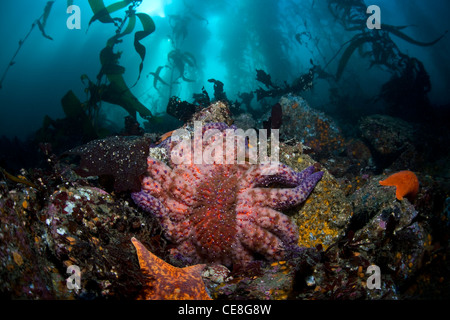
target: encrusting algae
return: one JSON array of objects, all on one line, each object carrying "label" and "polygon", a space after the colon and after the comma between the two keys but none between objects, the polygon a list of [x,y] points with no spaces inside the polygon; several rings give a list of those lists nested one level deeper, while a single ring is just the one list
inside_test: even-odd
[{"label": "encrusting algae", "polygon": [[[298,246],[303,247],[313,248],[320,244],[324,250],[338,238],[344,234],[345,228],[353,213],[350,202],[346,199],[345,195],[336,179],[323,167],[324,174],[309,197],[292,217],[296,223],[299,229],[299,237]],[[304,154],[298,154],[296,147],[284,146],[281,149],[280,160],[285,163],[291,166],[298,171],[316,162],[308,155]]]}]

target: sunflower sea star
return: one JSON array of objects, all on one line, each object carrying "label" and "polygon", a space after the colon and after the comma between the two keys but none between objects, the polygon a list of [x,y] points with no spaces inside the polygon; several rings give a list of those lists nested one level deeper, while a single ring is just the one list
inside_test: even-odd
[{"label": "sunflower sea star", "polygon": [[[251,164],[247,161],[243,164],[208,164],[204,161],[200,164],[174,164],[171,158],[170,165],[148,156],[148,173],[142,180],[142,191],[132,194],[133,200],[142,208],[158,218],[168,239],[174,243],[175,247],[170,254],[182,256],[191,263],[201,263],[205,262],[244,266],[254,259],[254,253],[258,253],[268,259],[279,260],[286,256],[287,249],[297,246],[298,238],[297,228],[290,218],[277,210],[289,208],[305,201],[323,174],[311,166],[299,173],[282,163],[270,164]],[[219,134],[208,140],[202,140],[203,149],[208,148],[219,138],[225,139],[226,131],[235,130],[235,126],[228,127],[225,123],[214,123],[203,126],[202,133],[210,129],[215,129]],[[171,155],[173,150],[182,154],[188,152],[187,148],[180,148],[179,142],[171,136],[160,144]],[[276,169],[276,174],[267,175],[268,167]],[[266,188],[274,183],[288,188]],[[222,156],[228,159],[230,151],[225,151]],[[213,157],[222,153],[214,150]],[[236,154],[235,147],[231,156]],[[193,136],[192,143],[197,142]]]}]

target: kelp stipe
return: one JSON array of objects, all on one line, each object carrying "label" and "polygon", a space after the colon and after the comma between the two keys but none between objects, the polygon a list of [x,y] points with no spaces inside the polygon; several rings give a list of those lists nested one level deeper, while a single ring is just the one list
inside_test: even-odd
[{"label": "kelp stipe", "polygon": [[3,82],[11,66],[15,64],[14,58],[15,59],[22,47],[25,42],[26,41],[36,25],[37,25],[43,36],[50,40],[54,39],[45,32],[45,28],[47,21],[49,15],[54,1],[48,1],[41,16],[33,22],[30,29],[26,35],[23,40],[19,40],[19,45],[16,51],[8,64],[0,80],[0,89],[2,88]]}]

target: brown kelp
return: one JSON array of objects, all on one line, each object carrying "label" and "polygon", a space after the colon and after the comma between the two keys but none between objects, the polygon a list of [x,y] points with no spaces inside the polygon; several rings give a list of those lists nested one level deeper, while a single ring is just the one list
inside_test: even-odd
[{"label": "brown kelp", "polygon": [[[102,0],[90,0],[89,3],[94,14],[89,23],[90,24],[97,20],[103,23],[113,23],[117,28],[114,36],[108,39],[105,47],[100,53],[100,61],[102,66],[97,76],[97,82],[91,81],[87,75],[82,75],[82,81],[88,83],[85,91],[90,95],[86,105],[88,110],[99,108],[98,104],[103,101],[118,105],[124,108],[135,119],[138,112],[142,118],[148,119],[152,117],[152,113],[135,97],[126,83],[123,77],[125,68],[118,63],[121,56],[121,52],[114,52],[115,45],[121,42],[123,37],[133,32],[136,27],[137,19],[142,23],[143,31],[135,31],[134,42],[134,48],[141,58],[138,78],[133,86],[136,84],[140,77],[146,52],[145,47],[139,42],[155,30],[155,26],[151,17],[144,13],[136,13],[136,9],[142,1],[121,1],[111,4],[106,8]],[[111,17],[111,14],[125,7],[129,5],[124,18],[115,17]],[[102,81],[106,78],[106,82]]]},{"label": "brown kelp", "polygon": [[[183,50],[183,44],[189,33],[189,24],[191,20],[191,15],[196,15],[192,11],[191,13],[180,15],[176,14],[172,15],[168,15],[168,19],[171,32],[168,36],[172,48],[167,55],[167,64],[158,66],[155,72],[150,72],[147,76],[153,76],[154,80],[153,87],[159,92],[160,96],[168,101],[166,112],[170,115],[178,119],[184,119],[193,113],[195,108],[189,106],[187,111],[178,111],[178,107],[190,105],[186,102],[181,103],[180,99],[174,95],[175,88],[183,82],[193,83],[197,81],[189,76],[190,70],[197,68],[197,62],[193,53]],[[158,82],[169,88],[161,92],[157,86]]]},{"label": "brown kelp", "polygon": [[182,51],[180,47],[187,34],[187,24],[190,19],[177,16],[171,16],[169,22],[172,29],[172,33],[170,37],[173,48],[167,55],[168,63],[167,67],[171,69],[170,74],[170,79],[168,83],[169,87],[169,100],[172,96],[173,86],[179,83],[179,78],[186,82],[195,82],[195,80],[186,77],[185,72],[187,67],[195,68],[197,64],[195,57],[192,53],[186,51]]},{"label": "brown kelp", "polygon": [[368,29],[366,23],[366,6],[362,0],[350,0],[346,1],[328,0],[328,7],[331,13],[342,25],[346,31],[355,31],[356,33],[349,41],[345,42],[324,67],[328,66],[344,49],[339,61],[335,78],[339,81],[353,53],[358,50],[361,56],[370,60],[370,67],[377,65],[392,74],[390,80],[383,85],[380,93],[375,101],[382,99],[388,104],[388,114],[412,120],[422,120],[431,115],[431,107],[427,95],[431,88],[429,77],[422,63],[417,58],[411,57],[401,51],[391,37],[393,35],[414,45],[426,47],[434,45],[446,35],[447,31],[431,41],[417,41],[402,31],[408,26],[396,26],[385,24],[380,24],[380,29]]},{"label": "brown kelp", "polygon": [[0,80],[0,90],[2,87],[2,85],[5,78],[11,66],[15,64],[14,58],[15,59],[22,47],[25,42],[26,41],[36,25],[37,25],[39,29],[44,37],[50,40],[54,39],[48,35],[45,31],[45,28],[47,21],[49,15],[54,1],[48,1],[41,16],[33,22],[30,29],[26,35],[23,40],[19,40],[19,45],[16,51],[10,61]]},{"label": "brown kelp", "polygon": [[[336,54],[330,61],[334,59],[344,47],[346,47],[339,61],[338,68],[336,74],[336,79],[339,80],[352,54],[358,49],[362,55],[371,59],[371,66],[376,65],[381,65],[393,72],[402,72],[403,66],[402,62],[405,57],[391,38],[390,35],[394,35],[412,44],[420,46],[432,46],[443,38],[447,32],[446,30],[442,35],[431,41],[426,42],[415,40],[401,31],[408,26],[394,26],[386,24],[381,24],[381,29],[375,30],[369,30],[366,26],[366,6],[362,0],[350,0],[346,1],[328,0],[328,7],[331,13],[342,25],[348,31],[360,31],[353,38],[343,44]],[[369,50],[364,50],[364,45],[369,45]]]},{"label": "brown kelp", "polygon": [[172,70],[177,69],[179,73],[179,75],[177,79],[180,78],[187,82],[193,82],[196,80],[192,80],[185,77],[185,68],[186,66],[195,67],[196,65],[196,60],[193,54],[192,54],[188,52],[183,52],[179,49],[174,49],[168,53],[168,58],[169,62],[172,67]]},{"label": "brown kelp", "polygon": [[[371,65],[384,65],[390,70],[398,71],[402,66],[398,64],[402,57],[402,55],[396,44],[392,40],[388,34],[393,34],[412,44],[423,46],[430,46],[438,42],[447,32],[446,32],[435,40],[428,42],[416,41],[399,30],[403,27],[398,27],[387,25],[382,25],[382,29],[368,32],[369,31],[364,30],[360,33],[355,35],[352,39],[342,46],[348,45],[340,59],[336,75],[336,79],[339,80],[350,58],[355,50],[359,49],[365,56],[369,56],[372,52],[371,61]],[[363,46],[367,44],[372,48],[363,52]]]},{"label": "brown kelp", "polygon": [[269,74],[262,70],[256,70],[257,73],[256,80],[263,83],[269,89],[265,90],[260,87],[255,90],[257,97],[257,102],[267,97],[280,97],[285,94],[290,93],[300,94],[302,92],[311,89],[313,85],[314,75],[316,70],[320,70],[314,65],[307,72],[294,79],[290,85],[285,81],[282,87],[272,83],[271,78]]},{"label": "brown kelp", "polygon": [[[137,19],[141,22],[143,30],[134,32],[134,48],[141,58],[141,62],[139,66],[139,73],[135,85],[139,79],[141,74],[146,53],[146,48],[140,43],[143,39],[155,31],[155,25],[151,17],[144,13],[137,13],[136,9],[142,1],[135,1],[125,0],[114,3],[106,7],[102,0],[88,0],[94,14],[89,23],[89,25],[98,20],[103,23],[113,23],[117,28],[114,36],[108,39],[106,46],[100,53],[100,59],[102,67],[97,77],[97,85],[99,88],[104,75],[110,83],[101,95],[101,100],[122,106],[125,109],[129,112],[131,116],[136,117],[136,111],[144,118],[150,118],[152,114],[131,92],[122,76],[126,69],[118,64],[121,54],[113,51],[116,44],[122,42],[121,38],[133,32],[136,26]],[[111,14],[126,7],[128,6],[124,18],[116,17],[112,17]]]},{"label": "brown kelp", "polygon": [[[102,0],[88,0],[93,13],[88,26],[97,21],[104,23],[112,23],[116,26],[115,34],[106,41],[106,45],[100,52],[100,58],[101,68],[95,79],[91,79],[84,73],[80,78],[85,87],[86,101],[81,101],[70,89],[64,96],[61,101],[66,118],[54,120],[46,116],[42,127],[37,134],[39,141],[51,141],[56,145],[75,146],[67,143],[68,136],[72,142],[85,143],[93,139],[106,137],[110,132],[99,123],[103,122],[99,117],[102,101],[121,106],[135,119],[138,112],[141,117],[149,121],[153,116],[151,111],[145,107],[131,91],[123,76],[126,68],[120,65],[121,52],[115,52],[115,46],[123,41],[124,37],[134,32],[134,48],[141,58],[141,62],[139,66],[139,74],[135,84],[139,80],[145,58],[146,50],[141,41],[155,30],[155,25],[151,17],[144,13],[137,13],[136,10],[142,1],[118,1],[106,7]],[[129,6],[122,17],[111,16],[116,12]],[[143,29],[136,31],[137,21],[140,21]]]},{"label": "brown kelp", "polygon": [[160,82],[165,85],[167,86],[168,84],[161,78],[160,74],[164,66],[158,66],[155,72],[150,72],[147,76],[151,75],[154,77],[153,86],[156,90],[158,90],[157,85],[158,82]]}]

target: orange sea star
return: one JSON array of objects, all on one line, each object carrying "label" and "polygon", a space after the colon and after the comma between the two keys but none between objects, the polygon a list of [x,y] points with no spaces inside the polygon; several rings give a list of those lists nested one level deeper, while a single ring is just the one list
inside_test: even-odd
[{"label": "orange sea star", "polygon": [[413,200],[417,194],[419,189],[419,182],[417,177],[412,171],[404,170],[406,171],[401,171],[391,175],[387,179],[380,181],[380,185],[387,186],[396,186],[396,199],[401,200],[405,197],[409,200]]},{"label": "orange sea star", "polygon": [[199,264],[183,268],[178,268],[171,265],[159,258],[151,252],[147,250],[143,244],[133,237],[131,240],[136,249],[141,270],[146,275],[152,278],[149,289],[144,291],[144,298],[148,300],[211,300],[205,288],[201,273],[206,264]]}]

